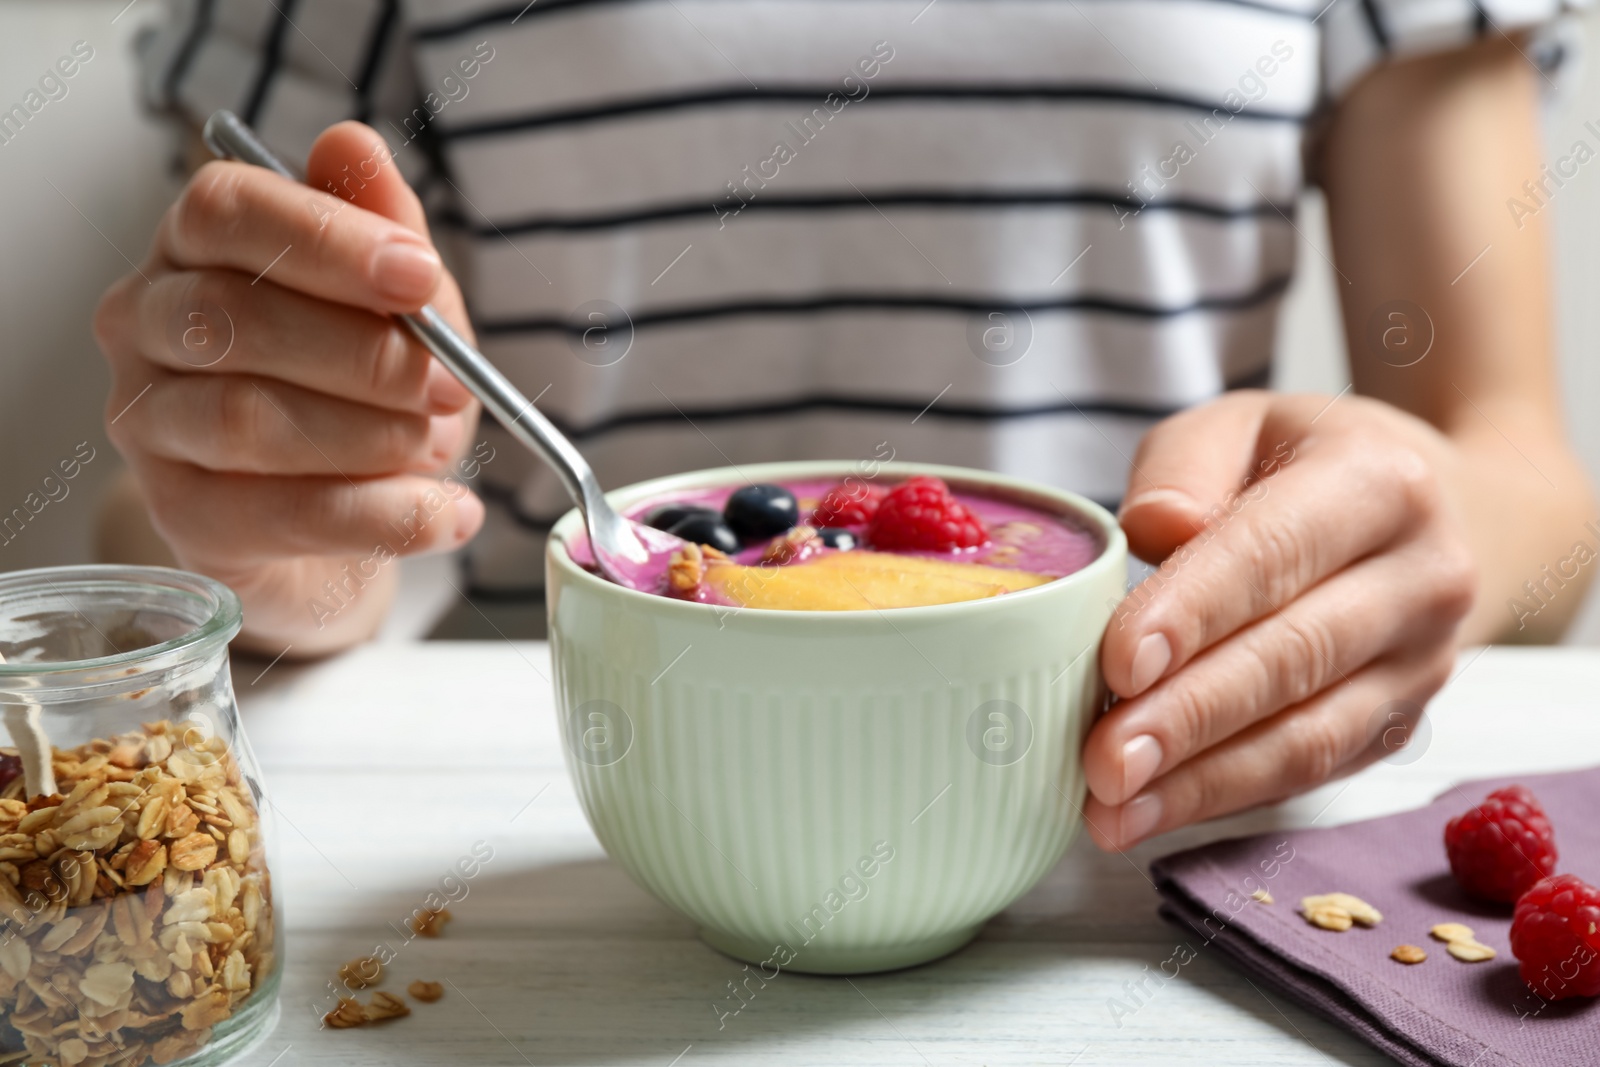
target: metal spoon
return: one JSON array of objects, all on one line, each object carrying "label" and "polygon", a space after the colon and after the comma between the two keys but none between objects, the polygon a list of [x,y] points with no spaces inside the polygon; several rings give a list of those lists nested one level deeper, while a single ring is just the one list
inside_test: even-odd
[{"label": "metal spoon", "polygon": [[[27,799],[39,796],[50,796],[56,794],[56,782],[53,771],[52,746],[42,724],[41,709],[38,703],[24,703],[17,704],[7,703],[2,707],[4,724],[23,765],[24,789]],[[6,662],[5,656],[0,653],[0,663]]]},{"label": "metal spoon", "polygon": [[[455,332],[433,305],[425,305],[417,313],[398,316],[416,337],[466,386],[513,436],[553,468],[585,518],[590,546],[600,570],[611,580],[630,588],[652,591],[664,558],[685,544],[681,539],[624,518],[609,505],[589,464],[572,444],[491,362]],[[231,111],[215,111],[204,125],[203,138],[217,156],[264,167],[292,180],[302,180],[263,144],[251,128]]]}]

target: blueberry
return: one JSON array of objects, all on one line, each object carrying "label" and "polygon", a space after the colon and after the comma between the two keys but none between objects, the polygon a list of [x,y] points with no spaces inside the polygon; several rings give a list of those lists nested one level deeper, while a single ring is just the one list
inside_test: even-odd
[{"label": "blueberry", "polygon": [[645,524],[653,528],[665,531],[684,519],[694,515],[721,517],[715,509],[700,505],[681,503],[667,503],[652,509],[645,517]]},{"label": "blueberry", "polygon": [[723,516],[728,526],[747,544],[769,539],[785,532],[797,524],[799,517],[798,504],[793,494],[781,486],[769,484],[757,484],[740,488],[731,494],[724,508]]},{"label": "blueberry", "polygon": [[715,512],[691,514],[682,518],[666,531],[685,540],[712,547],[729,554],[739,551],[741,547],[740,540],[729,527]]},{"label": "blueberry", "polygon": [[846,529],[830,527],[818,528],[818,537],[825,546],[841,550],[850,550],[858,547],[858,541],[854,533]]}]

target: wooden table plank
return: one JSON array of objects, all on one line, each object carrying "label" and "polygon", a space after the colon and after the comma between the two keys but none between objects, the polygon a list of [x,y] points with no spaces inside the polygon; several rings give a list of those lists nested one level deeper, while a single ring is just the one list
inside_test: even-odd
[{"label": "wooden table plank", "polygon": [[[246,1064],[413,1064],[912,1064],[1238,1065],[1379,1064],[1390,1061],[1248,980],[1205,951],[1170,981],[1151,980],[1180,938],[1158,918],[1145,867],[1154,855],[1208,839],[1280,826],[1327,825],[1412,807],[1466,777],[1581,766],[1600,757],[1600,717],[1593,712],[1600,654],[1577,650],[1496,648],[1462,656],[1462,672],[1433,705],[1429,746],[1414,763],[1379,766],[1278,807],[1175,834],[1124,857],[1103,855],[1083,842],[1036,888],[991,924],[976,944],[944,962],[896,974],[845,980],[782,973],[732,1016],[727,983],[746,976],[742,966],[700,945],[690,924],[639,890],[605,856],[589,832],[562,764],[543,645],[491,642],[372,646],[315,666],[235,667],[246,723],[274,800],[288,942],[282,1023]],[[383,942],[397,952],[386,988],[399,989],[415,977],[448,982],[445,999],[391,1025],[351,1031],[318,1030],[317,1019],[335,969]],[[479,841],[493,848],[440,940],[404,939],[405,919]],[[1138,1010],[1114,1014],[1112,998]]]}]

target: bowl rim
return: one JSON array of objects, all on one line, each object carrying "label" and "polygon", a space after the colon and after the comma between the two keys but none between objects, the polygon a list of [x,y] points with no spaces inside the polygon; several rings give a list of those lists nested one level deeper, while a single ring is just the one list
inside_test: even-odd
[{"label": "bowl rim", "polygon": [[553,525],[544,550],[548,567],[560,570],[563,579],[597,595],[618,597],[624,602],[669,613],[684,612],[686,618],[735,615],[749,619],[770,619],[793,623],[837,626],[847,620],[858,622],[876,616],[908,622],[939,619],[953,614],[986,612],[1066,593],[1101,581],[1106,572],[1126,566],[1127,539],[1113,514],[1083,495],[1026,479],[973,468],[915,462],[848,459],[825,459],[758,463],[695,470],[644,480],[607,492],[605,497],[620,512],[654,495],[757,481],[782,481],[824,476],[846,477],[870,466],[876,472],[872,477],[900,481],[919,474],[940,477],[957,488],[1000,489],[1055,502],[1067,514],[1082,521],[1103,543],[1096,558],[1077,571],[1039,586],[984,599],[908,607],[877,608],[866,611],[825,611],[727,606],[684,600],[622,587],[576,564],[567,550],[567,539],[582,526],[581,514],[574,506]]}]

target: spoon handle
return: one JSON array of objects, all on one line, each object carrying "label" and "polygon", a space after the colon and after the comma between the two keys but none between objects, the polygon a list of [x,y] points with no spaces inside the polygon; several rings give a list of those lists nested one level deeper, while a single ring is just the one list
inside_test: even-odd
[{"label": "spoon handle", "polygon": [[400,316],[407,327],[481,402],[512,435],[543,458],[555,470],[575,503],[587,513],[591,491],[598,498],[599,485],[588,463],[571,443],[491,362],[461,337],[432,305],[425,305],[418,313]]},{"label": "spoon handle", "polygon": [[[589,518],[591,508],[602,508],[609,512],[592,469],[576,448],[491,362],[456,332],[430,303],[416,313],[399,316],[410,330],[483,404],[511,434],[537,454],[556,471],[572,499]],[[225,109],[214,112],[205,124],[203,135],[208,146],[216,155],[260,166],[297,182],[302,179],[276,157],[239,116]]]}]

